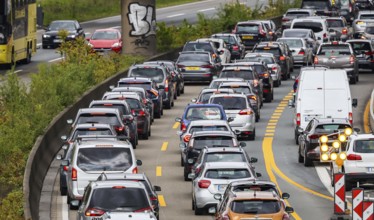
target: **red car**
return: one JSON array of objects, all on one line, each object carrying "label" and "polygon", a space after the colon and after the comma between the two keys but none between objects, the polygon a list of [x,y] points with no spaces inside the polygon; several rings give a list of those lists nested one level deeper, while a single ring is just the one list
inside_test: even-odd
[{"label": "red car", "polygon": [[113,52],[120,53],[122,50],[122,39],[120,31],[117,29],[111,28],[107,28],[109,29],[101,29],[95,30],[91,37],[87,39],[89,43],[89,44],[93,49],[96,52],[101,53],[105,53],[111,51],[115,51]]}]

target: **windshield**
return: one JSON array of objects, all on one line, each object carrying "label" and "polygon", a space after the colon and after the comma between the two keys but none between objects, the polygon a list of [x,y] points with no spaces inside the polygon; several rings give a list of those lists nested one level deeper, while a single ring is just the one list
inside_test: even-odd
[{"label": "windshield", "polygon": [[193,139],[193,143],[191,143],[194,149],[203,149],[205,146],[210,147],[234,147],[234,142],[232,137],[226,136],[203,136],[201,137],[196,137]]},{"label": "windshield", "polygon": [[114,40],[119,38],[119,37],[117,33],[118,32],[112,31],[95,31],[92,36],[91,39],[94,40]]},{"label": "windshield", "polygon": [[374,153],[374,139],[369,139],[367,140],[356,140],[354,143],[354,151],[358,153]]},{"label": "windshield", "polygon": [[94,208],[99,209],[104,211],[123,212],[142,212],[144,210],[150,210],[150,205],[147,198],[147,194],[144,189],[140,188],[132,188],[117,186],[119,187],[102,188],[98,188],[94,190],[92,196],[90,200],[89,208]]},{"label": "windshield", "polygon": [[309,16],[309,12],[297,11],[290,11],[292,12],[287,12],[286,15],[288,17],[293,17],[297,18],[301,17],[305,17]]},{"label": "windshield", "polygon": [[368,51],[371,52],[371,50],[370,43],[368,42],[350,42],[351,45],[356,55],[362,55],[360,54],[364,53]]},{"label": "windshield", "polygon": [[232,202],[231,206],[231,210],[236,213],[247,214],[267,214],[276,213],[280,211],[282,206],[280,202],[276,200],[259,200],[256,199],[252,200],[236,200]]},{"label": "windshield", "polygon": [[191,107],[193,108],[189,108],[186,114],[186,119],[189,120],[221,120],[223,119],[220,109],[216,107]]},{"label": "windshield", "polygon": [[111,104],[108,103],[104,104],[94,104],[90,107],[95,108],[115,108],[119,110],[123,115],[126,115],[130,114],[127,110],[127,109],[124,105],[118,104]]},{"label": "windshield", "polygon": [[120,125],[117,115],[113,114],[109,114],[103,113],[105,114],[81,114],[78,119],[76,124],[91,123],[95,123],[108,124],[117,126]]},{"label": "windshield", "polygon": [[344,22],[342,20],[338,19],[327,19],[327,26],[328,28],[333,27],[340,27],[338,28],[342,27],[346,27],[344,25]]},{"label": "windshield", "polygon": [[198,53],[191,53],[187,54],[180,54],[180,55],[177,62],[179,63],[181,62],[192,61],[209,62],[210,62],[210,59],[209,54],[205,53],[200,54]]},{"label": "windshield", "polygon": [[287,44],[290,48],[299,48],[303,47],[303,45],[302,40],[298,39],[289,39],[286,38],[282,39],[278,39],[279,42],[283,42]]},{"label": "windshield", "polygon": [[253,80],[253,75],[252,70],[223,70],[219,76],[219,78],[225,78],[229,77],[236,78],[242,78],[246,80]]},{"label": "windshield", "polygon": [[206,155],[206,159],[205,162],[246,162],[246,159],[243,153],[235,152],[215,152],[213,153],[209,153]]},{"label": "windshield", "polygon": [[73,134],[72,136],[72,140],[77,140],[75,139],[79,136],[90,135],[94,136],[107,135],[114,135],[110,129],[106,128],[99,128],[99,129],[92,127],[93,128],[80,129],[76,129]]},{"label": "windshield", "polygon": [[351,54],[350,49],[348,45],[323,45],[318,53],[318,55],[325,55],[329,57],[330,56],[346,55],[350,55]]},{"label": "windshield", "polygon": [[151,83],[139,83],[123,82],[119,82],[118,85],[120,87],[137,87],[144,88],[146,90],[151,90],[152,86],[151,88]]},{"label": "windshield", "polygon": [[214,50],[210,43],[205,43],[202,42],[198,43],[187,43],[183,49],[183,51],[204,51],[212,53],[214,53]]},{"label": "windshield", "polygon": [[221,97],[215,97],[211,99],[211,103],[218,104],[222,105],[225,110],[240,110],[245,109],[247,108],[246,103],[246,98],[242,97],[230,96],[225,96]]},{"label": "windshield", "polygon": [[344,131],[345,128],[352,128],[348,125],[344,124],[320,124],[322,125],[318,125],[315,130],[318,133],[331,133],[340,131]]},{"label": "windshield", "polygon": [[130,70],[129,76],[134,77],[142,77],[149,78],[153,80],[158,83],[162,83],[164,80],[164,73],[162,69],[158,68],[135,68]]},{"label": "windshield", "polygon": [[247,178],[251,177],[251,176],[250,172],[246,169],[210,169],[206,171],[205,176],[206,178],[213,179],[238,179]]},{"label": "windshield", "polygon": [[133,163],[130,148],[118,148],[110,147],[104,146],[106,147],[83,148],[78,150],[77,161],[77,165],[81,170],[86,171],[122,171],[124,172],[131,167]]},{"label": "windshield", "polygon": [[53,31],[66,30],[70,31],[72,30],[76,30],[76,28],[74,22],[62,21],[55,21],[51,23],[49,27],[49,30]]},{"label": "windshield", "polygon": [[201,94],[201,96],[199,98],[198,102],[203,104],[207,104],[208,103],[210,98],[213,94],[213,92],[208,92]]},{"label": "windshield", "polygon": [[314,33],[317,33],[323,31],[323,28],[322,23],[318,22],[310,22],[304,21],[302,22],[297,22],[297,23],[295,22],[292,28],[296,28],[307,29],[313,30]]},{"label": "windshield", "polygon": [[139,100],[135,99],[128,98],[126,99],[125,99],[128,104],[132,110],[135,109],[141,109],[141,105]]},{"label": "windshield", "polygon": [[242,33],[247,34],[245,33],[250,34],[258,34],[259,32],[259,26],[256,24],[251,24],[253,25],[249,24],[248,25],[240,24],[242,25],[238,25],[236,31],[237,35],[238,34]]},{"label": "windshield", "polygon": [[273,58],[272,57],[260,56],[249,56],[244,58],[246,59],[244,60],[251,62],[264,62],[268,65],[269,64],[274,64],[275,62]]}]

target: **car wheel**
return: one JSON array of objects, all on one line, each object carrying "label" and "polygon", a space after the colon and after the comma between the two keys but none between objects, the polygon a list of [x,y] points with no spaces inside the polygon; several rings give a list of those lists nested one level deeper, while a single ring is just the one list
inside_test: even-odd
[{"label": "car wheel", "polygon": [[190,181],[190,179],[188,177],[188,173],[184,168],[184,181]]},{"label": "car wheel", "polygon": [[194,211],[195,215],[202,215],[204,211],[204,209],[203,208],[199,208],[196,206],[196,202],[194,202]]},{"label": "car wheel", "polygon": [[182,94],[184,94],[184,84],[180,92]]},{"label": "car wheel", "polygon": [[254,129],[252,134],[248,135],[248,140],[255,140],[256,132],[256,130]]},{"label": "car wheel", "polygon": [[302,157],[300,147],[299,145],[298,152],[298,163],[303,163],[304,161],[304,157]]},{"label": "car wheel", "polygon": [[164,113],[164,109],[162,103],[161,105],[161,115],[165,114]]},{"label": "car wheel", "polygon": [[181,95],[181,91],[182,89],[180,83],[176,92],[176,95],[179,96]]},{"label": "car wheel", "polygon": [[298,135],[296,133],[295,131],[295,142],[297,146],[299,143],[298,139]]},{"label": "car wheel", "polygon": [[192,201],[192,210],[195,210],[195,206],[193,198],[191,201]]},{"label": "car wheel", "polygon": [[184,161],[182,156],[181,154],[180,161],[181,159],[180,163],[181,161],[181,166],[184,166]]},{"label": "car wheel", "polygon": [[171,107],[174,107],[174,100],[172,100],[171,105]]},{"label": "car wheel", "polygon": [[278,87],[283,83],[281,81],[283,80],[279,79],[278,79],[279,83],[278,82]]},{"label": "car wheel", "polygon": [[150,137],[151,135],[151,127],[149,126],[148,136]]},{"label": "car wheel", "polygon": [[277,80],[273,82],[273,86],[275,87],[279,87],[280,83],[279,85],[279,79],[277,79]]},{"label": "car wheel", "polygon": [[268,93],[267,95],[266,93],[265,102],[266,102],[270,103],[272,100],[272,93]]},{"label": "car wheel", "polygon": [[161,119],[161,114],[162,116],[161,112],[162,114],[161,109],[159,109],[155,114],[154,112],[154,117],[159,119],[160,117]]},{"label": "car wheel", "polygon": [[352,84],[356,84],[357,80],[356,82],[356,76],[352,77],[351,77],[349,81],[351,85]]},{"label": "car wheel", "polygon": [[305,167],[309,167],[313,165],[313,161],[309,158],[308,159],[307,153],[307,149],[305,146],[304,155],[304,165]]},{"label": "car wheel", "polygon": [[274,98],[274,93],[272,89],[271,95],[271,99],[273,102]]},{"label": "car wheel", "polygon": [[143,133],[142,137],[144,140],[148,140],[149,136],[149,132],[150,128],[148,126],[148,128],[144,134]]},{"label": "car wheel", "polygon": [[60,186],[60,195],[63,196],[67,195],[67,187],[64,187]]},{"label": "car wheel", "polygon": [[356,75],[356,81],[359,82],[359,74],[357,70]]},{"label": "car wheel", "polygon": [[134,138],[131,142],[131,143],[133,147],[133,149],[136,149],[136,137],[134,137]]},{"label": "car wheel", "polygon": [[171,109],[172,103],[171,98],[170,100],[170,96],[166,104],[165,105],[166,110],[167,109]]}]

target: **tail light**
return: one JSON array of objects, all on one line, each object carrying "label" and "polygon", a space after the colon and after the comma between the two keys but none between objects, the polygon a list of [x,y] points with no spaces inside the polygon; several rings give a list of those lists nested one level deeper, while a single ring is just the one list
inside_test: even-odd
[{"label": "tail light", "polygon": [[347,156],[347,160],[355,161],[362,160],[362,159],[361,155],[355,154],[348,154]]},{"label": "tail light", "polygon": [[105,213],[105,211],[95,208],[90,208],[85,211],[85,216],[90,216],[91,218],[91,216],[95,217],[104,215]]},{"label": "tail light", "polygon": [[349,112],[349,114],[348,118],[351,125],[353,126],[353,116],[352,112]]},{"label": "tail light", "polygon": [[301,55],[305,55],[305,51],[302,49],[301,49],[298,54]]},{"label": "tail light", "polygon": [[318,135],[313,134],[308,136],[309,138],[310,139],[318,139],[319,137],[319,135]]},{"label": "tail light", "polygon": [[132,171],[133,174],[137,174],[138,172],[138,168],[136,166]]},{"label": "tail light", "polygon": [[150,207],[144,207],[146,208],[142,208],[134,211],[135,212],[141,212],[150,211],[153,209]]},{"label": "tail light", "polygon": [[206,180],[202,179],[204,180],[200,180],[198,183],[199,188],[208,188],[210,186],[211,182],[212,181]]},{"label": "tail light", "polygon": [[152,201],[157,201],[159,199],[157,197],[153,196],[151,196],[150,199]]},{"label": "tail light", "polygon": [[355,60],[354,56],[350,56],[350,64],[354,64],[354,60]]},{"label": "tail light", "polygon": [[290,219],[288,214],[287,213],[283,215],[282,220],[289,220]]},{"label": "tail light", "polygon": [[285,60],[285,56],[280,56],[280,60],[283,61]]},{"label": "tail light", "polygon": [[187,134],[189,135],[185,135],[183,139],[184,142],[187,143],[190,141],[191,137],[191,135]]},{"label": "tail light", "polygon": [[301,117],[300,113],[297,113],[296,116],[296,123],[299,127],[301,123]]},{"label": "tail light", "polygon": [[317,56],[315,56],[314,60],[314,64],[318,64],[319,61]]},{"label": "tail light", "polygon": [[235,45],[231,48],[235,51],[238,51],[239,50],[239,46]]},{"label": "tail light", "polygon": [[253,83],[254,87],[257,87],[259,84],[258,80],[256,79],[252,81],[254,82]]},{"label": "tail light", "polygon": [[272,66],[272,71],[276,71],[277,70],[277,66],[273,65],[275,66]]},{"label": "tail light", "polygon": [[144,110],[140,110],[138,114],[140,116],[145,116],[145,111]]},{"label": "tail light", "polygon": [[253,100],[257,101],[257,97],[254,95],[250,95],[247,97]]},{"label": "tail light", "polygon": [[282,18],[282,22],[285,22],[289,21],[289,18]]},{"label": "tail light", "polygon": [[263,78],[269,78],[269,73],[264,73],[263,76]]},{"label": "tail light", "polygon": [[68,171],[69,166],[63,166],[63,170],[66,171]]},{"label": "tail light", "polygon": [[167,78],[165,81],[165,86],[164,91],[167,92],[169,91],[169,89],[168,85],[169,87],[168,80]]},{"label": "tail light", "polygon": [[210,63],[209,65],[204,65],[200,67],[204,68],[214,68]]},{"label": "tail light", "polygon": [[115,129],[117,132],[122,132],[124,129],[124,127],[120,126],[116,126]]},{"label": "tail light", "polygon": [[181,128],[180,126],[181,131],[186,131],[186,127],[187,128],[185,124],[185,123],[182,122],[181,124]]},{"label": "tail light", "polygon": [[72,181],[77,181],[77,170],[74,168],[72,168],[72,170],[71,177]]},{"label": "tail light", "polygon": [[250,109],[246,109],[242,110],[237,114],[242,115],[249,115],[253,114],[253,111]]},{"label": "tail light", "polygon": [[342,34],[347,34],[348,32],[346,28],[345,27],[342,31]]},{"label": "tail light", "polygon": [[365,52],[365,56],[366,55],[370,56],[373,55],[373,52],[369,51]]},{"label": "tail light", "polygon": [[323,38],[327,38],[327,34],[325,32],[323,35]]}]

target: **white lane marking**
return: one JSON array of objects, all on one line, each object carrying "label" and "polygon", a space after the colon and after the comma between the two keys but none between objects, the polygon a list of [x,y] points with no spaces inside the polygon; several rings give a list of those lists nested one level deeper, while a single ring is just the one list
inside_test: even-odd
[{"label": "white lane marking", "polygon": [[210,8],[206,9],[198,10],[198,12],[203,12],[213,10],[215,10],[215,8]]},{"label": "white lane marking", "polygon": [[325,166],[316,166],[315,168],[320,179],[323,184],[328,191],[333,197],[334,195],[333,187],[331,185],[331,179],[329,173],[329,172]]},{"label": "white lane marking", "polygon": [[121,29],[123,27],[121,26],[112,26],[114,27],[110,27],[110,29]]},{"label": "white lane marking", "polygon": [[14,73],[17,73],[22,71],[24,70],[18,70],[14,71]]},{"label": "white lane marking", "polygon": [[52,60],[47,61],[49,62],[53,62],[58,61],[64,58],[62,57],[58,58]]},{"label": "white lane marking", "polygon": [[62,204],[62,210],[61,208],[62,214],[62,220],[69,220],[68,211],[67,196],[61,196]]},{"label": "white lane marking", "polygon": [[168,16],[167,17],[167,18],[171,18],[184,15],[184,13],[180,13],[182,14],[176,14]]}]

